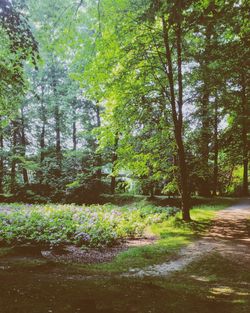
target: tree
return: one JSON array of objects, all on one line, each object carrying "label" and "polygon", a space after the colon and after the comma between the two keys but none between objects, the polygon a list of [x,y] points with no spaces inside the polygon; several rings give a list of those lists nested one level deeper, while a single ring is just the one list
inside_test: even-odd
[{"label": "tree", "polygon": [[[184,8],[178,0],[172,7],[172,5],[166,6],[159,2],[152,1],[150,8],[143,6],[144,12],[135,5],[130,7],[128,2],[125,1],[120,3],[121,10],[127,10],[128,14],[128,18],[122,18],[115,5],[111,8],[115,13],[115,20],[112,21],[113,25],[105,19],[105,15],[108,3],[102,2],[104,25],[108,25],[106,29],[108,33],[107,38],[101,38],[95,43],[99,49],[99,54],[102,58],[97,57],[89,68],[85,72],[85,78],[90,71],[95,73],[95,87],[97,82],[102,85],[101,97],[107,99],[111,82],[114,83],[115,79],[109,79],[103,70],[99,76],[100,81],[96,77],[97,73],[94,69],[103,69],[108,65],[112,64],[112,74],[115,75],[116,67],[118,74],[116,78],[122,79],[123,86],[116,84],[116,90],[113,94],[123,91],[125,86],[129,85],[130,91],[133,87],[128,83],[134,81],[139,78],[142,71],[144,75],[144,65],[150,73],[149,84],[155,85],[157,90],[163,98],[164,105],[168,105],[172,116],[174,135],[177,150],[180,178],[180,189],[182,198],[183,216],[183,220],[189,220],[190,197],[188,187],[188,175],[183,136],[183,93],[182,52],[183,38],[182,34],[183,20],[183,16],[182,12]],[[117,106],[124,106],[119,101],[123,101],[128,104],[129,98],[129,94],[126,100],[126,93],[124,97],[118,97]],[[123,79],[124,71],[121,67],[130,68],[130,73]],[[118,17],[120,20],[119,26],[120,30],[117,31],[115,26]],[[112,47],[112,55],[104,52],[108,47]],[[148,48],[154,49],[151,54],[145,53]],[[135,92],[144,92],[140,86]],[[132,33],[126,32],[129,27]],[[110,7],[107,15],[110,17]],[[176,50],[171,49],[171,44]],[[87,78],[88,84],[91,80]],[[123,56],[125,60],[121,62]],[[172,62],[176,62],[175,67]],[[131,106],[135,105],[132,101]],[[130,45],[132,40],[133,46]],[[117,90],[120,86],[121,90]],[[127,57],[124,55],[128,53]]]}]

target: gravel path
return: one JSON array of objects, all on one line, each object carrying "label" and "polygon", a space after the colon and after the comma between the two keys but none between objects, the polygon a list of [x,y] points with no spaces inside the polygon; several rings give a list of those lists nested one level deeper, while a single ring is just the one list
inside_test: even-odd
[{"label": "gravel path", "polygon": [[158,276],[167,276],[174,272],[182,270],[184,268],[192,262],[212,252],[217,252],[226,257],[237,260],[237,262],[247,264],[250,260],[250,235],[249,231],[250,217],[250,199],[230,207],[217,213],[216,217],[211,228],[204,238],[195,242],[184,248],[179,252],[179,256],[176,260],[152,266],[142,269],[132,269],[127,273],[122,274],[125,277],[135,277]]}]

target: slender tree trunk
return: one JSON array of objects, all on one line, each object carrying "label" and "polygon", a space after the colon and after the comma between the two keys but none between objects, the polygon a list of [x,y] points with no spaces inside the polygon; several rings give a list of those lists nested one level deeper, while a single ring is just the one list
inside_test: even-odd
[{"label": "slender tree trunk", "polygon": [[44,160],[45,156],[44,152],[45,146],[45,136],[46,126],[45,109],[43,105],[42,106],[42,127],[40,137],[40,163],[41,167]]},{"label": "slender tree trunk", "polygon": [[116,176],[114,175],[115,169],[115,163],[117,160],[117,154],[116,150],[117,152],[119,138],[118,133],[116,133],[115,138],[114,149],[112,155],[112,168],[111,185],[111,193],[114,194],[115,194],[116,182]]},{"label": "slender tree trunk", "polygon": [[77,143],[76,128],[76,110],[75,103],[73,103],[72,108],[73,119],[72,128],[72,138],[73,146],[73,150],[76,151],[77,147]]},{"label": "slender tree trunk", "polygon": [[210,127],[209,118],[209,93],[207,89],[207,87],[203,87],[207,90],[204,91],[202,102],[202,108],[201,112],[202,116],[201,139],[201,164],[202,172],[201,170],[202,175],[200,183],[199,192],[200,195],[206,197],[210,195],[209,184],[209,167],[208,163],[209,159],[209,146],[210,130],[209,125]]},{"label": "slender tree trunk", "polygon": [[248,109],[246,91],[246,78],[244,73],[242,73],[241,85],[242,89],[241,91],[242,105],[242,134],[243,154],[243,186],[242,190],[243,196],[248,196],[248,147],[248,137],[247,139],[248,127],[247,123],[248,117]]},{"label": "slender tree trunk", "polygon": [[10,189],[11,193],[15,193],[16,189],[16,155],[17,137],[17,123],[14,121],[12,121],[12,150],[11,167],[10,184]]},{"label": "slender tree trunk", "polygon": [[40,156],[40,161],[39,159],[40,164],[40,168],[37,173],[37,176],[40,184],[42,184],[43,178],[43,173],[42,169],[43,163],[45,156],[45,150],[44,152],[45,146],[45,138],[46,120],[46,112],[44,104],[44,87],[43,83],[44,83],[42,80],[41,89],[41,96],[37,95],[38,94],[35,95],[41,105],[41,113],[40,117],[41,121],[41,132],[39,137],[39,141],[40,151],[39,150]]},{"label": "slender tree trunk", "polygon": [[57,84],[55,74],[55,70],[54,65],[52,69],[53,80],[52,82],[53,94],[56,100],[55,106],[54,109],[55,130],[55,136],[56,146],[56,150],[55,148],[57,162],[59,166],[58,175],[59,177],[61,174],[61,122],[59,106],[57,102],[57,87],[56,89]]},{"label": "slender tree trunk", "polygon": [[[188,175],[184,145],[183,140],[183,116],[182,112],[183,100],[182,72],[182,63],[181,30],[181,16],[179,16],[177,28],[176,33],[176,38],[178,61],[178,112],[177,107],[175,94],[174,83],[174,76],[171,51],[169,41],[168,28],[164,15],[162,18],[163,33],[164,47],[165,45],[166,61],[168,70],[167,71],[167,76],[169,84],[170,102],[171,102],[172,116],[174,127],[174,132],[177,149],[178,160],[180,176],[180,184],[182,207],[182,216],[184,221],[190,221],[190,195],[188,187]],[[181,15],[181,9],[179,13]]]},{"label": "slender tree trunk", "polygon": [[215,196],[217,195],[218,177],[218,152],[219,148],[218,141],[218,106],[217,99],[215,99],[214,118],[214,155],[213,174],[213,195]]},{"label": "slender tree trunk", "polygon": [[201,166],[202,172],[201,170],[202,175],[200,184],[199,193],[202,196],[210,196],[209,179],[209,151],[210,129],[210,116],[209,111],[210,101],[209,103],[210,94],[209,79],[210,81],[209,72],[209,68],[211,44],[211,38],[212,26],[210,23],[206,28],[206,38],[204,55],[204,59],[201,65],[202,69],[203,83],[203,92],[201,102],[201,120],[202,124],[201,131],[201,146],[200,144],[201,152]]},{"label": "slender tree trunk", "polygon": [[60,121],[60,117],[59,106],[57,105],[56,104],[54,113],[55,115],[55,124],[56,140],[56,155],[58,160],[60,161],[61,157],[61,138]]},{"label": "slender tree trunk", "polygon": [[[25,158],[26,150],[26,143],[25,128],[24,115],[23,106],[21,109],[21,154],[23,158]],[[23,166],[22,171],[24,184],[27,185],[29,184],[29,181],[27,169],[24,167]]]},{"label": "slender tree trunk", "polygon": [[3,139],[3,130],[1,126],[1,116],[0,118],[0,154],[1,152],[0,159],[0,193],[1,195],[4,191],[3,185],[4,177],[4,163],[3,150],[4,146]]},{"label": "slender tree trunk", "polygon": [[55,129],[55,135],[56,147],[55,149],[57,162],[59,166],[58,176],[62,175],[61,174],[61,124],[60,111],[59,106],[57,102],[57,85],[56,76],[55,67],[53,64],[52,69],[52,85],[53,95],[55,99],[56,102],[54,107],[54,111]]},{"label": "slender tree trunk", "polygon": [[182,111],[183,105],[183,88],[182,65],[182,36],[181,21],[182,17],[181,12],[181,6],[180,8],[181,1],[178,1],[179,9],[178,14],[177,29],[176,36],[177,34],[177,39],[178,73],[178,121],[179,127],[177,127],[177,131],[176,136],[178,142],[179,156],[181,178],[182,194],[182,200],[183,220],[188,221],[190,220],[190,195],[188,185],[189,187],[188,169],[187,171],[186,155],[184,146],[183,135],[183,115]]},{"label": "slender tree trunk", "polygon": [[[98,154],[97,157],[97,166],[98,168],[96,173],[98,184],[97,182],[97,187],[100,191],[101,187],[102,170],[102,168],[101,170],[102,162],[102,158],[100,154]],[[97,127],[100,127],[101,125],[100,108],[99,103],[97,103],[96,108],[96,115]]]},{"label": "slender tree trunk", "polygon": [[42,124],[40,136],[40,143],[39,141],[40,147],[40,168],[38,172],[38,176],[39,182],[41,185],[43,181],[43,172],[42,168],[43,166],[43,162],[45,158],[45,141],[46,123],[46,116],[45,107],[43,103],[43,91],[42,89],[41,106],[41,118]]},{"label": "slender tree trunk", "polygon": [[73,150],[76,151],[77,146],[76,131],[76,123],[74,120],[72,127],[72,134],[73,146]]},{"label": "slender tree trunk", "polygon": [[61,149],[61,128],[60,113],[58,104],[56,104],[55,107],[54,111],[55,125],[56,144],[56,156],[58,167],[58,168],[55,173],[55,174],[58,179],[61,175],[62,160]]}]

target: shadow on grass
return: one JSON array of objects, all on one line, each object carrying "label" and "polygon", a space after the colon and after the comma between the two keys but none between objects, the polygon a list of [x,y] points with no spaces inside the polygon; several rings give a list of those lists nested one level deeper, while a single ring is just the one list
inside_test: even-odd
[{"label": "shadow on grass", "polygon": [[89,280],[71,274],[67,269],[63,272],[45,272],[41,273],[35,272],[12,272],[0,271],[0,294],[0,311],[4,313],[22,313],[33,312],[40,313],[45,312],[68,313],[80,312],[89,313],[146,313],[150,312],[159,313],[182,313],[186,312],[199,313],[247,313],[249,308],[249,295],[248,291],[249,273],[246,268],[240,267],[232,261],[223,258],[215,254],[191,265],[184,271],[176,274],[167,279],[163,278],[128,279],[107,277]]}]

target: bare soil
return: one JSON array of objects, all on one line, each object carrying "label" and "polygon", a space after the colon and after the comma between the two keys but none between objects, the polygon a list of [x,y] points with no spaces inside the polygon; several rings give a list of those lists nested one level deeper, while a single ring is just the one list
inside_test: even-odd
[{"label": "bare soil", "polygon": [[144,246],[149,245],[154,243],[156,239],[155,237],[149,237],[147,238],[129,239],[123,242],[121,242],[115,246],[96,249],[91,248],[87,248],[77,247],[73,245],[64,246],[64,247],[60,249],[56,248],[48,250],[42,250],[41,253],[44,258],[55,261],[59,261],[79,263],[85,264],[94,263],[98,263],[109,262],[113,260],[119,253],[127,250],[132,247]]}]

